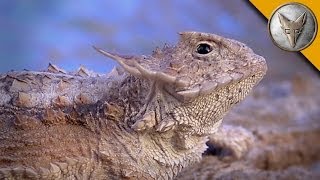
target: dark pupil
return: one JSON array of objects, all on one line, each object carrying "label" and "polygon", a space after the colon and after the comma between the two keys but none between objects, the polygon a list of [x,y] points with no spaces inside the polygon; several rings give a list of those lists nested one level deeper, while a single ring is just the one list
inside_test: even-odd
[{"label": "dark pupil", "polygon": [[212,51],[211,46],[207,44],[199,44],[197,48],[197,53],[202,54],[206,54]]}]

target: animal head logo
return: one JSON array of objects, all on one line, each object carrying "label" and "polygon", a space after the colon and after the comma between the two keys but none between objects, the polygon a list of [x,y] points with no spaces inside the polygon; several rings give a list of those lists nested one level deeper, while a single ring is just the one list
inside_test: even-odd
[{"label": "animal head logo", "polygon": [[282,31],[283,29],[284,34],[286,34],[288,40],[292,48],[295,47],[297,40],[303,29],[306,19],[306,11],[295,20],[294,21],[290,20],[283,15],[279,13],[278,12],[278,17],[281,25]]}]

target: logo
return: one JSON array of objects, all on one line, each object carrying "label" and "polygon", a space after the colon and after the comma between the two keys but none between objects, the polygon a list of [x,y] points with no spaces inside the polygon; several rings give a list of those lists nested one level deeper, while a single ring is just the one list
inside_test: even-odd
[{"label": "logo", "polygon": [[311,10],[306,6],[299,3],[287,3],[277,8],[273,13],[270,19],[268,24],[269,30],[270,35],[274,43],[280,48],[289,51],[299,51],[304,49],[312,43],[315,38],[317,31],[317,22],[315,17]]}]

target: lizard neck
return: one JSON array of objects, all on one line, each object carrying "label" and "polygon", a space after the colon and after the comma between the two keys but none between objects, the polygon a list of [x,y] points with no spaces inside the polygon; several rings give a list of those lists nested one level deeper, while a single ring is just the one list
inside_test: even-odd
[{"label": "lizard neck", "polygon": [[142,147],[144,151],[145,157],[152,161],[151,163],[156,167],[155,169],[159,170],[162,177],[160,178],[171,179],[177,175],[183,168],[200,161],[202,157],[202,153],[207,149],[206,142],[208,139],[206,136],[202,137],[191,136],[186,140],[194,145],[188,149],[182,147],[181,141],[183,141],[177,133],[173,131],[171,131],[164,133],[160,133],[156,135],[152,133],[140,136],[140,139],[142,143]]},{"label": "lizard neck", "polygon": [[[115,104],[120,104],[124,110],[125,115],[123,116],[122,123],[109,123],[108,128],[113,124],[114,126],[112,131],[108,131],[103,133],[112,133],[104,136],[106,142],[114,142],[114,146],[110,147],[110,146],[107,147],[101,144],[101,157],[107,157],[103,161],[108,159],[112,156],[116,157],[112,154],[107,152],[114,148],[113,152],[125,151],[121,154],[127,154],[128,156],[124,159],[118,157],[117,167],[127,167],[126,169],[118,170],[114,173],[119,173],[125,177],[140,177],[137,172],[143,172],[145,178],[164,179],[171,179],[177,175],[182,169],[201,160],[202,154],[207,148],[205,144],[207,140],[206,136],[186,135],[176,130],[172,130],[165,132],[156,132],[156,125],[147,130],[142,132],[137,132],[130,127],[140,118],[145,114],[139,115],[139,113],[146,102],[151,86],[149,80],[133,77],[135,76],[128,75],[117,85],[120,85],[118,97],[112,99],[122,99],[123,101]],[[149,103],[150,108],[142,112],[150,112],[159,108],[154,104]]]}]

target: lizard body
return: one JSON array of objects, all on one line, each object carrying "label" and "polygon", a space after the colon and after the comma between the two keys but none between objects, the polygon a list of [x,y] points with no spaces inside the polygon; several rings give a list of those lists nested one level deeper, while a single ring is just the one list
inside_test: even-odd
[{"label": "lizard body", "polygon": [[47,71],[41,72],[30,71],[12,72],[0,75],[0,179],[117,179],[121,178],[138,179],[172,179],[185,167],[199,161],[206,148],[207,136],[213,133],[218,129],[223,117],[229,109],[243,99],[265,74],[267,69],[265,60],[242,43],[213,34],[193,32],[182,32],[180,36],[180,40],[176,46],[166,46],[162,49],[156,49],[151,56],[124,56],[111,53],[95,48],[101,53],[117,61],[120,66],[115,68],[108,74],[99,74],[89,71],[82,67],[75,73],[68,73],[57,67],[50,64]]}]

